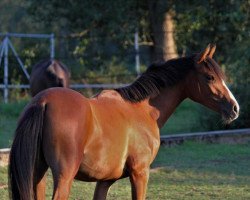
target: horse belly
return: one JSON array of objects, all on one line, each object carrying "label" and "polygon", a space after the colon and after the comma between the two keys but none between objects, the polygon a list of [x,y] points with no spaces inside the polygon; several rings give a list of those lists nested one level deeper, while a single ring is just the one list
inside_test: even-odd
[{"label": "horse belly", "polygon": [[119,134],[119,138],[111,133],[112,131],[108,132],[112,134],[105,134],[101,132],[96,131],[89,140],[84,148],[82,160],[79,169],[78,173],[78,177],[81,175],[82,178],[87,179],[102,180],[117,179],[122,176],[127,157],[127,148],[128,150],[127,142],[128,138],[127,138],[126,134]]},{"label": "horse belly", "polygon": [[85,155],[80,165],[76,178],[77,179],[85,181],[90,181],[105,180],[116,179],[120,178],[123,174],[123,170],[125,165],[125,158],[118,158],[116,157],[107,159],[107,157],[97,160],[96,156],[91,156],[91,158],[86,155]]}]

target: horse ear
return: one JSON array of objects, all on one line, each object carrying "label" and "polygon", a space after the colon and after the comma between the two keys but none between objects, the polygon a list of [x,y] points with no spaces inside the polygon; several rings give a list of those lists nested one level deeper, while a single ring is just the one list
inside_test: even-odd
[{"label": "horse ear", "polygon": [[211,59],[212,58],[214,53],[215,53],[216,47],[216,45],[214,43],[212,46],[211,44],[211,49],[208,55]]},{"label": "horse ear", "polygon": [[208,45],[205,50],[204,50],[197,55],[197,61],[198,59],[197,63],[200,63],[205,60],[208,55],[211,51],[210,52],[211,46],[209,43]]},{"label": "horse ear", "polygon": [[52,62],[48,67],[46,70],[48,72],[52,74],[56,74],[55,68],[54,67],[54,63]]}]

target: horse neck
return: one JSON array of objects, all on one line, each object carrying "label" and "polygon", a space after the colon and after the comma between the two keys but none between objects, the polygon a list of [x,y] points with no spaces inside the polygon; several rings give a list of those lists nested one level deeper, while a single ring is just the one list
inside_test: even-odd
[{"label": "horse neck", "polygon": [[175,86],[170,88],[166,88],[161,91],[160,94],[155,97],[150,98],[149,100],[149,104],[155,108],[158,112],[159,114],[159,118],[157,119],[158,127],[161,128],[166,122],[171,115],[175,110],[176,108],[186,97],[184,88],[182,84],[179,84]]}]

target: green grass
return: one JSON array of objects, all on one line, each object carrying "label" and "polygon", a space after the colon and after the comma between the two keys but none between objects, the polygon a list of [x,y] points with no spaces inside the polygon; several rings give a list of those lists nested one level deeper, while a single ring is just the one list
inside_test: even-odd
[{"label": "green grass", "polygon": [[161,134],[166,134],[185,133],[199,131],[203,131],[208,130],[201,123],[200,118],[202,106],[188,99],[187,99],[180,104],[164,126],[161,130]]},{"label": "green grass", "polygon": [[[171,147],[161,147],[157,157],[153,163],[148,186],[147,197],[148,200],[163,200],[167,199],[174,200],[236,200],[243,200],[250,199],[250,144],[238,145],[215,144],[211,144],[191,142],[187,142],[182,145]],[[75,181],[72,188],[70,199],[75,200],[92,199],[95,184]],[[112,187],[108,195],[109,200],[119,199],[124,200],[131,199],[130,192],[130,185],[128,179],[118,180]],[[7,182],[6,168],[0,168],[0,186],[8,183]],[[49,175],[48,184],[47,199],[51,198],[52,186],[51,175]],[[0,199],[8,199],[7,189],[0,189]]]},{"label": "green grass", "polygon": [[19,101],[21,102],[17,102],[5,104],[4,103],[0,104],[0,148],[5,148],[10,147],[13,137],[14,132],[16,127],[16,125],[19,115],[27,103],[27,101]]}]

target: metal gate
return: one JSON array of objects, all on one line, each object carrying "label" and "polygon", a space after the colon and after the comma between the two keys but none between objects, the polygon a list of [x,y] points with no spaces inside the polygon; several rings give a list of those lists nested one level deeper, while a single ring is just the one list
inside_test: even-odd
[{"label": "metal gate", "polygon": [[4,60],[4,73],[3,84],[0,84],[0,88],[3,89],[4,93],[3,98],[4,96],[4,102],[7,103],[8,101],[9,88],[29,88],[29,85],[15,85],[9,84],[8,77],[9,79],[9,61],[8,63],[9,55],[9,50],[11,50],[15,57],[18,63],[25,75],[28,81],[30,77],[23,63],[15,49],[11,41],[11,38],[22,38],[43,39],[49,39],[50,41],[50,58],[54,58],[55,53],[54,34],[32,34],[12,33],[0,33],[0,37],[4,37],[0,44],[0,68],[2,64],[2,60]]},{"label": "metal gate", "polygon": [[[24,38],[41,39],[45,39],[50,40],[50,58],[54,60],[55,54],[55,41],[54,34],[33,34],[13,33],[0,33],[0,37],[3,38],[0,42],[0,68],[2,64],[2,60],[4,60],[4,74],[3,83],[0,83],[0,89],[3,89],[4,97],[4,102],[7,103],[8,99],[9,89],[16,88],[29,88],[30,86],[26,84],[20,84],[16,85],[12,84],[9,84],[8,77],[9,79],[9,59],[9,50],[11,50],[18,63],[27,79],[29,80],[29,75],[23,63],[15,49],[11,41],[11,38]],[[120,83],[122,84],[76,84],[70,85],[70,88],[76,89],[89,88],[113,88],[120,87],[128,85],[126,84]],[[135,70],[138,76],[141,72],[140,71],[140,65],[139,48],[138,33],[137,31],[134,35],[135,63]]]}]

